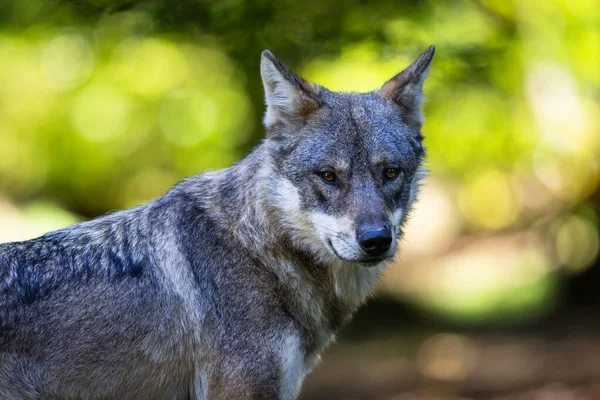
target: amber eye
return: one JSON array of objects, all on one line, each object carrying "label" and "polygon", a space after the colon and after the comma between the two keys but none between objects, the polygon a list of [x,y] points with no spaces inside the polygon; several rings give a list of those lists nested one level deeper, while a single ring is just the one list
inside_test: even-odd
[{"label": "amber eye", "polygon": [[394,168],[386,168],[384,171],[384,173],[385,177],[389,180],[391,180],[395,179],[398,175],[398,169]]},{"label": "amber eye", "polygon": [[324,171],[320,173],[321,178],[325,181],[329,183],[331,183],[335,181],[336,180],[336,176],[334,172],[330,171]]}]

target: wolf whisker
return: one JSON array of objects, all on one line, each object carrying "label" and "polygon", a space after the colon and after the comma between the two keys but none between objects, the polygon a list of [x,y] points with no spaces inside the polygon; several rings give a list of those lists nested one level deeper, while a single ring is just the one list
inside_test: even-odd
[{"label": "wolf whisker", "polygon": [[326,231],[330,231],[328,232],[334,233],[337,235],[341,234],[341,232],[339,231],[337,231],[324,225],[313,222],[313,225],[317,228],[323,229]]}]

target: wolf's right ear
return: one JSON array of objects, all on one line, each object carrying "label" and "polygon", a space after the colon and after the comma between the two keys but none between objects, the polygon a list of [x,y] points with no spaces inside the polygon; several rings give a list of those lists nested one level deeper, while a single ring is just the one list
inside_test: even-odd
[{"label": "wolf's right ear", "polygon": [[319,87],[310,83],[295,75],[268,50],[264,50],[261,57],[261,74],[265,92],[265,100],[267,108],[263,121],[267,130],[274,125],[280,123],[289,126],[297,126],[305,123],[319,107]]},{"label": "wolf's right ear", "polygon": [[423,84],[428,72],[435,50],[435,46],[430,46],[417,60],[404,70],[385,83],[377,92],[379,96],[396,104],[401,110],[402,117],[407,124],[418,128],[423,124],[423,116],[421,110],[421,105],[423,101]]}]

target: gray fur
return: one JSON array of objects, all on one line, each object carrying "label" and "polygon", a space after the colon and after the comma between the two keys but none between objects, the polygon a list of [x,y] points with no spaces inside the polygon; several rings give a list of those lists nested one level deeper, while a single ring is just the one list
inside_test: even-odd
[{"label": "gray fur", "polygon": [[[377,260],[367,256],[356,243],[357,224],[375,221],[392,225],[396,242],[416,194],[424,151],[421,144],[420,105],[422,83],[433,52],[432,47],[404,74],[378,91],[364,94],[332,92],[296,77],[269,52],[264,52],[261,64],[267,104],[267,138],[244,159],[228,169],[187,178],[154,202],[49,233],[31,241],[0,244],[0,399],[296,399],[304,377],[318,362],[320,353],[372,291],[382,269],[398,250],[396,243]],[[400,176],[392,181],[382,180],[382,170],[391,165],[399,169]],[[326,167],[339,175],[335,184],[327,183],[318,174]]]}]

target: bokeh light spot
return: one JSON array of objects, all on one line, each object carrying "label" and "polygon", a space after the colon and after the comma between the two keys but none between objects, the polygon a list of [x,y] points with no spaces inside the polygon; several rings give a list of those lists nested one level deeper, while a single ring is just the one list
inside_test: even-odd
[{"label": "bokeh light spot", "polygon": [[73,125],[78,132],[87,139],[93,142],[105,142],[123,133],[128,126],[130,121],[131,103],[127,96],[113,86],[105,85],[94,85],[86,88],[76,96],[70,110],[70,118]]},{"label": "bokeh light spot", "polygon": [[171,42],[156,38],[148,38],[143,40],[127,39],[119,46],[115,52],[112,63],[121,82],[130,90],[135,93],[147,96],[162,95],[182,83],[188,73],[188,66],[180,49]]},{"label": "bokeh light spot", "polygon": [[600,178],[598,160],[586,151],[580,151],[574,152],[567,149],[556,149],[540,146],[535,151],[532,158],[533,168],[538,179],[553,192],[559,198],[572,201],[581,200],[593,192],[596,188]]},{"label": "bokeh light spot", "polygon": [[459,205],[462,212],[469,222],[481,227],[489,229],[499,229],[510,225],[516,220],[520,212],[521,205],[513,189],[510,177],[508,174],[495,170],[490,170],[476,175],[464,184],[459,191]]},{"label": "bokeh light spot", "polygon": [[168,95],[161,106],[159,119],[163,134],[171,142],[181,146],[189,146],[197,144],[212,133],[217,124],[217,107],[213,99],[198,89],[188,88],[179,89]]},{"label": "bokeh light spot", "polygon": [[577,215],[567,215],[556,222],[556,250],[560,263],[565,267],[568,272],[574,273],[580,273],[592,264],[598,255],[600,248],[600,239],[598,233],[598,227],[593,224],[589,219],[585,219]]},{"label": "bokeh light spot", "polygon": [[52,89],[57,90],[67,90],[75,88],[86,80],[90,75],[92,71],[94,63],[94,59],[91,47],[85,37],[79,34],[70,34],[57,37],[53,39],[47,44],[43,50],[41,60],[41,69],[48,86]]},{"label": "bokeh light spot", "polygon": [[348,47],[343,49],[341,57],[337,60],[315,59],[306,66],[302,75],[333,90],[368,92],[378,88],[400,71],[403,61],[396,59],[383,62],[379,60],[374,43],[366,42],[357,45]]}]

